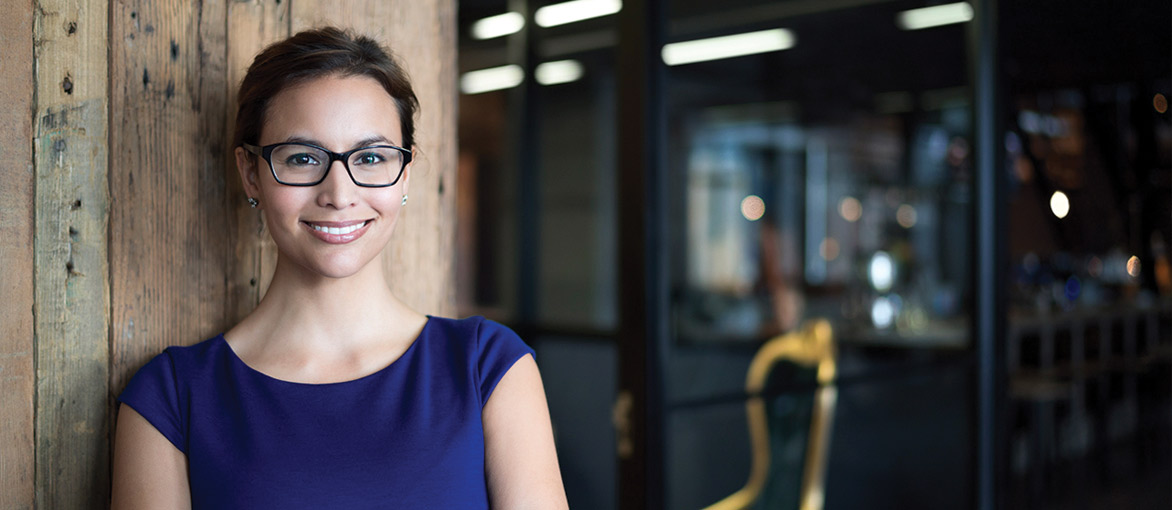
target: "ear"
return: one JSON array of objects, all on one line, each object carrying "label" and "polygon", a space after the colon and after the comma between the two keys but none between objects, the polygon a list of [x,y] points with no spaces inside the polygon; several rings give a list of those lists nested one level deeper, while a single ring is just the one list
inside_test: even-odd
[{"label": "ear", "polygon": [[403,174],[401,178],[402,184],[402,191],[404,195],[408,194],[409,185],[411,170],[417,160],[420,153],[416,147],[412,147],[411,158],[411,162],[407,164],[403,171]]},{"label": "ear", "polygon": [[260,192],[258,168],[261,158],[248,152],[242,147],[237,147],[234,151],[237,169],[240,176],[243,187],[248,197],[256,198],[262,202]]}]

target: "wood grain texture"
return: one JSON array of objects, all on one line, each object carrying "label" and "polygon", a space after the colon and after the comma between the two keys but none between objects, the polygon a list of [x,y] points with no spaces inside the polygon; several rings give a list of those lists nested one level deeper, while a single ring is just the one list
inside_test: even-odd
[{"label": "wood grain texture", "polygon": [[229,205],[227,153],[226,6],[223,0],[198,1],[114,1],[110,13],[111,153],[110,192],[112,197],[110,238],[112,358],[111,390],[118,393],[137,368],[168,346],[192,344],[219,333],[232,324],[232,295],[229,277],[236,262],[232,240],[237,224]]},{"label": "wood grain texture", "polygon": [[[0,393],[0,508],[104,508],[109,498],[109,436],[113,399],[136,369],[168,345],[192,344],[226,329],[252,310],[271,276],[276,253],[257,214],[247,207],[232,164],[230,141],[235,90],[251,58],[265,45],[289,35],[291,27],[331,22],[376,36],[403,57],[423,106],[416,128],[422,156],[413,168],[411,202],[383,259],[391,269],[391,284],[408,303],[424,312],[449,315],[454,312],[455,76],[454,0],[419,3],[363,1],[339,7],[325,2],[135,0],[21,0],[8,6],[0,27],[7,49],[0,67],[0,100],[6,106],[0,128],[0,154],[8,163],[0,189],[6,212],[0,219],[0,258],[7,265],[0,286],[7,299],[0,313],[0,377],[6,390]],[[331,12],[332,19],[313,19],[313,12]]]},{"label": "wood grain texture", "polygon": [[39,1],[35,15],[35,43],[36,137],[33,145],[36,179],[35,220],[36,450],[36,508],[104,508],[108,499],[108,365],[109,359],[107,233],[109,204],[107,194],[107,2],[103,0]]},{"label": "wood grain texture", "polygon": [[396,231],[383,255],[389,283],[399,297],[418,311],[435,315],[450,316],[456,313],[455,288],[455,202],[457,181],[455,4],[454,0],[415,2],[405,0],[356,2],[340,4],[319,0],[296,0],[291,2],[292,32],[327,25],[349,28],[377,39],[393,51],[408,71],[420,103],[420,110],[416,125],[417,161],[412,164],[408,204],[398,221]]},{"label": "wood grain texture", "polygon": [[0,17],[0,40],[5,41],[5,55],[0,61],[0,103],[6,106],[0,110],[0,160],[5,162],[0,180],[0,203],[4,204],[0,220],[0,259],[5,265],[0,273],[0,295],[4,296],[0,312],[0,453],[0,509],[32,509],[34,502],[34,320],[33,240],[34,216],[34,170],[32,158],[33,80],[33,6],[31,0],[6,3],[5,15]]},{"label": "wood grain texture", "polygon": [[[228,147],[227,160],[228,204],[235,213],[236,224],[233,242],[235,263],[229,284],[232,301],[232,322],[239,322],[255,307],[271,281],[276,262],[276,247],[267,231],[261,214],[247,205],[245,194],[234,165],[233,147]],[[237,90],[254,57],[268,45],[283,39],[289,35],[289,3],[260,0],[233,1],[229,6],[227,16],[227,76],[228,92],[226,133],[230,144],[234,134]]]}]

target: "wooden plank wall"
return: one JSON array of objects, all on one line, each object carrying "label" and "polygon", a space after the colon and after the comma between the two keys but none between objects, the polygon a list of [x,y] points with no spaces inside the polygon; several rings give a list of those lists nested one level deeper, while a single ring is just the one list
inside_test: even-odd
[{"label": "wooden plank wall", "polygon": [[105,0],[46,0],[38,2],[34,30],[36,103],[34,153],[35,175],[35,288],[36,416],[36,508],[87,508],[108,498],[108,482],[105,473],[108,464],[109,292],[107,226],[109,207],[107,167],[107,27],[108,5]]},{"label": "wooden plank wall", "polygon": [[229,327],[233,321],[230,284],[224,269],[234,266],[232,239],[234,209],[227,202],[229,175],[226,124],[227,101],[225,1],[161,2],[144,0],[112,3],[110,16],[111,114],[111,162],[110,189],[112,197],[110,239],[112,310],[112,388],[120,390],[136,368],[169,345],[195,343]]},{"label": "wooden plank wall", "polygon": [[454,314],[455,148],[455,0],[357,0],[341,6],[316,0],[117,0],[16,0],[0,21],[6,52],[0,63],[0,155],[6,163],[0,190],[5,205],[0,220],[0,290],[5,296],[0,313],[0,419],[0,508],[102,508],[107,507],[114,398],[137,368],[168,345],[193,344],[226,329],[246,315],[263,295],[275,263],[275,249],[258,212],[246,206],[229,147],[234,117],[235,89],[256,51],[296,30],[331,23],[375,36],[394,50],[409,69],[422,105],[416,131],[422,153],[411,175],[410,202],[383,257],[390,284],[405,301],[426,314]]},{"label": "wooden plank wall", "polygon": [[33,287],[34,169],[32,160],[33,76],[33,0],[7,2],[4,15],[0,17],[0,40],[5,41],[6,53],[0,60],[0,124],[0,159],[3,163],[0,178],[0,258],[4,266],[0,273],[0,296],[5,296],[0,311],[0,509],[31,509],[34,496],[34,340]]}]

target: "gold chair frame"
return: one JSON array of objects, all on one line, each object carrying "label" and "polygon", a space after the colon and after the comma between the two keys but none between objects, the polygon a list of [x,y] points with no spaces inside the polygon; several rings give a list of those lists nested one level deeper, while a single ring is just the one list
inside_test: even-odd
[{"label": "gold chair frame", "polygon": [[752,462],[749,478],[743,488],[710,506],[704,510],[744,510],[754,504],[759,498],[767,480],[770,464],[769,436],[765,404],[761,394],[773,365],[782,360],[809,367],[816,367],[818,387],[815,391],[814,408],[811,416],[810,431],[804,462],[799,503],[800,510],[822,510],[824,498],[824,479],[829,446],[829,440],[837,394],[834,382],[836,370],[834,341],[831,326],[826,319],[814,319],[804,323],[801,329],[769,340],[758,351],[751,362],[746,379],[746,391],[751,397],[745,402],[752,450]]}]

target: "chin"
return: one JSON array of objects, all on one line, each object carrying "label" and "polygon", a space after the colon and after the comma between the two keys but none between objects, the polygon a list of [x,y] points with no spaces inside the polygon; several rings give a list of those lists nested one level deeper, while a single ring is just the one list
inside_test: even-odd
[{"label": "chin", "polygon": [[370,264],[377,263],[373,261],[366,264],[342,265],[333,265],[323,269],[321,273],[323,276],[336,279],[341,279],[353,277],[360,275]]},{"label": "chin", "polygon": [[350,257],[338,257],[321,260],[307,261],[308,263],[301,264],[305,269],[322,277],[333,279],[342,279],[352,277],[362,273],[373,264],[378,264],[378,258],[376,253],[376,256],[362,259]]}]

